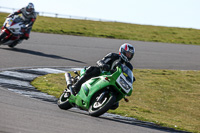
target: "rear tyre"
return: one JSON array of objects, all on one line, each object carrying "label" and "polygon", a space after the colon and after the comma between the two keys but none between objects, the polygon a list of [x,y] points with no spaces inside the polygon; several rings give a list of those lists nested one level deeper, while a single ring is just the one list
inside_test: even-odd
[{"label": "rear tyre", "polygon": [[18,43],[19,42],[13,42],[12,44],[8,45],[10,48],[14,48]]},{"label": "rear tyre", "polygon": [[15,46],[23,41],[22,39],[17,39],[19,40],[15,40],[12,44],[8,45],[9,47],[14,48]]},{"label": "rear tyre", "polygon": [[72,106],[69,102],[69,98],[68,100],[70,94],[68,93],[70,92],[64,92],[60,97],[57,102],[57,104],[60,109],[67,110],[71,108],[72,108]]},{"label": "rear tyre", "polygon": [[96,95],[94,99],[92,100],[94,100],[90,106],[88,111],[89,113],[89,115],[96,117],[97,117],[103,114],[108,111],[111,107],[116,101],[116,98],[114,94],[109,92],[107,93],[104,91]]}]

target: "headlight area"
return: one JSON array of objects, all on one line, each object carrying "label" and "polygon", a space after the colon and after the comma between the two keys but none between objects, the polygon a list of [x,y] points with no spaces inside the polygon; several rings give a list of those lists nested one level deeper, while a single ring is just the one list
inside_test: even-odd
[{"label": "headlight area", "polygon": [[10,28],[11,31],[15,32],[15,29],[14,28]]},{"label": "headlight area", "polygon": [[121,77],[120,76],[119,82],[123,89],[128,90],[130,90],[131,87],[129,86],[125,80]]}]

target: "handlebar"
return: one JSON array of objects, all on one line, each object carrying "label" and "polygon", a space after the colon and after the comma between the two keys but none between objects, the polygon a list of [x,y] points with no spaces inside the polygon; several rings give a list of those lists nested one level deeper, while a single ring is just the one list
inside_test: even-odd
[{"label": "handlebar", "polygon": [[119,66],[121,66],[122,62],[121,64],[121,61],[118,61],[118,63],[117,61],[113,67],[113,69],[114,69]]}]

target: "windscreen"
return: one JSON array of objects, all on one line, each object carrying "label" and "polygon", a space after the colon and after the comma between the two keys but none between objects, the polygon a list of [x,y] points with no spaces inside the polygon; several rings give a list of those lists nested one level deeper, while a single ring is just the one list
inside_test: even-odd
[{"label": "windscreen", "polygon": [[133,74],[131,70],[125,65],[122,64],[122,69],[123,73],[126,78],[126,80],[130,82],[131,83],[133,83]]}]

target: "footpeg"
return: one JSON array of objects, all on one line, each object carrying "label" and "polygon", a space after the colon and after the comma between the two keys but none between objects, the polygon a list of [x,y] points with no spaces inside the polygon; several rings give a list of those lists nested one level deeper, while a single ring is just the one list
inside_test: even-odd
[{"label": "footpeg", "polygon": [[71,96],[71,94],[70,90],[66,89],[67,90],[64,90],[65,95],[64,93],[64,98],[67,98]]},{"label": "footpeg", "polygon": [[76,96],[76,92],[75,91],[72,87],[73,86],[70,86],[68,87],[72,95]]},{"label": "footpeg", "polygon": [[126,98],[124,98],[125,102],[129,102],[130,101]]}]

